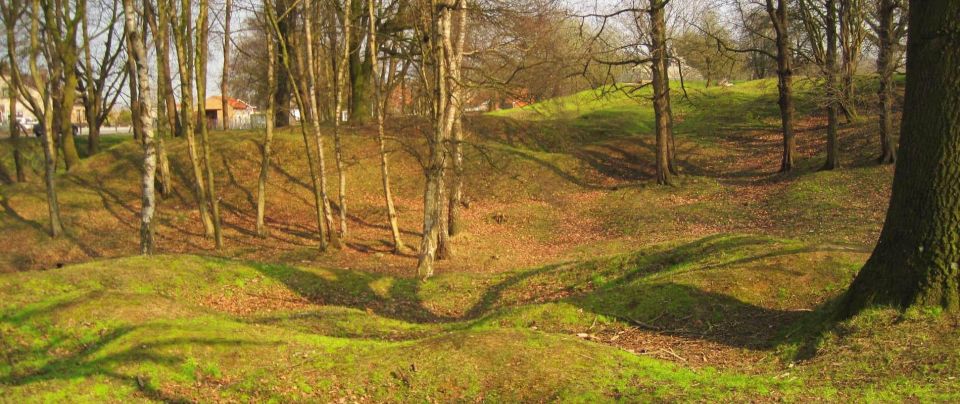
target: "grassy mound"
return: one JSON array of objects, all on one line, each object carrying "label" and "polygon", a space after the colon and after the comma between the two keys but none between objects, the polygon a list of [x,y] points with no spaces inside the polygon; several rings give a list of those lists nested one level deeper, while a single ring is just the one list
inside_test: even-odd
[{"label": "grassy mound", "polygon": [[[267,189],[269,238],[253,235],[255,188],[259,165],[259,132],[213,132],[213,163],[222,200],[227,248],[216,253],[198,223],[185,141],[169,139],[175,189],[159,206],[159,256],[129,257],[137,252],[139,149],[128,137],[111,137],[106,149],[57,179],[67,235],[52,241],[45,233],[46,207],[33,144],[27,143],[30,183],[0,186],[0,396],[13,401],[330,401],[337,398],[358,401],[651,401],[960,400],[958,319],[937,312],[901,314],[881,309],[835,324],[830,308],[869,253],[883,219],[892,169],[870,165],[876,146],[871,123],[864,118],[842,126],[842,171],[821,172],[824,120],[817,114],[815,92],[798,85],[798,171],[777,175],[779,146],[775,82],[762,80],[709,89],[691,82],[674,106],[681,176],[676,187],[654,187],[650,100],[615,93],[586,92],[526,107],[468,118],[465,233],[453,238],[454,258],[438,263],[438,276],[425,283],[412,278],[416,257],[390,254],[372,128],[349,127],[344,139],[349,233],[344,251],[318,253],[311,193],[299,128],[279,131]],[[390,126],[392,178],[404,240],[416,245],[422,192],[423,122],[399,118]],[[0,161],[10,167],[8,148],[1,148]]]},{"label": "grassy mound", "polygon": [[[7,360],[0,368],[0,388],[18,401],[159,399],[166,400],[305,400],[344,397],[360,400],[463,399],[592,401],[624,399],[761,400],[856,397],[945,399],[960,394],[957,384],[946,382],[957,376],[957,334],[943,315],[931,323],[925,313],[907,321],[891,322],[885,312],[857,318],[825,336],[795,326],[816,321],[822,305],[841,291],[866,254],[844,248],[744,235],[728,235],[648,248],[632,253],[495,274],[446,274],[425,285],[410,278],[309,266],[271,265],[209,257],[175,255],[104,260],[47,271],[0,275],[2,349]],[[804,344],[831,354],[795,365]],[[751,365],[726,363],[725,358],[752,358],[758,352],[768,354]],[[703,344],[721,357],[699,362]],[[891,349],[908,332],[919,343]],[[674,341],[658,348],[644,347],[653,337]],[[858,349],[880,354],[866,360],[855,355]],[[928,364],[909,366],[897,361],[905,357]],[[869,363],[870,373],[851,373]],[[925,352],[921,340],[937,347]]]}]

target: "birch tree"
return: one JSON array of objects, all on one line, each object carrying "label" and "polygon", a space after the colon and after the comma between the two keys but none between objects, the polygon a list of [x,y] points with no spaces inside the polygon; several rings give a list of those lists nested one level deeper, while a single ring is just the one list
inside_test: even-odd
[{"label": "birch tree", "polygon": [[141,208],[140,245],[141,254],[152,254],[155,248],[154,241],[154,218],[156,210],[155,177],[157,166],[157,153],[154,139],[153,110],[150,104],[150,82],[145,41],[144,37],[136,22],[136,12],[132,0],[123,0],[126,40],[131,45],[127,50],[128,56],[133,62],[130,66],[136,69],[129,74],[137,76],[137,91],[139,95],[140,104],[135,119],[139,121],[139,127],[142,132],[143,164],[143,171],[141,181]]},{"label": "birch tree", "polygon": [[368,44],[369,58],[376,72],[372,78],[374,90],[374,101],[377,129],[377,138],[380,160],[383,193],[385,201],[385,207],[393,241],[393,253],[398,254],[404,253],[406,249],[399,229],[397,212],[394,204],[391,187],[388,155],[386,151],[384,122],[391,93],[396,84],[396,78],[403,75],[397,73],[396,64],[392,58],[388,58],[381,70],[379,59],[378,24],[377,11],[381,8],[376,6],[374,0],[368,0],[369,27],[368,32]]}]

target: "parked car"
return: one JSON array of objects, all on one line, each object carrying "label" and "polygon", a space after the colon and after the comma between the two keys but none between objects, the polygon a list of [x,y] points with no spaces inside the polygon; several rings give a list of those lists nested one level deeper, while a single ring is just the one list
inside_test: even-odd
[{"label": "parked car", "polygon": [[[33,129],[34,135],[37,137],[41,137],[44,133],[44,129],[42,124],[34,124]],[[80,131],[80,127],[75,124],[71,125],[73,135],[75,136],[79,135]]]}]

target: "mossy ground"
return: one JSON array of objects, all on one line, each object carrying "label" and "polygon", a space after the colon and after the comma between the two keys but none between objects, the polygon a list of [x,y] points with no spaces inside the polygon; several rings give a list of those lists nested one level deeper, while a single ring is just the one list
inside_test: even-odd
[{"label": "mossy ground", "polygon": [[[709,90],[688,82],[687,97],[675,100],[677,139],[683,175],[675,187],[653,186],[650,102],[587,92],[522,109],[469,118],[466,232],[454,239],[455,257],[439,264],[439,275],[425,283],[413,278],[414,257],[390,255],[381,206],[379,167],[370,128],[353,128],[345,139],[350,235],[344,251],[318,253],[301,138],[295,130],[279,132],[268,191],[270,237],[258,238],[252,232],[259,134],[251,132],[214,133],[215,164],[223,200],[227,248],[216,253],[198,225],[183,142],[169,141],[178,190],[162,202],[158,232],[161,255],[135,258],[138,204],[138,147],[124,137],[111,138],[109,148],[58,179],[67,235],[54,241],[44,234],[45,208],[34,145],[25,144],[31,162],[30,183],[0,186],[0,318],[0,397],[17,401],[367,401],[610,401],[679,400],[702,401],[960,400],[960,341],[956,318],[943,313],[875,310],[837,324],[830,309],[866,258],[882,222],[892,170],[869,163],[877,147],[872,120],[860,119],[842,127],[843,171],[820,172],[823,126],[812,95],[800,85],[799,171],[779,175],[774,82],[758,81]],[[417,121],[399,120],[393,124],[393,178],[405,241],[415,246],[422,180],[418,160],[423,151]],[[2,148],[0,160],[9,166],[9,148]]]}]

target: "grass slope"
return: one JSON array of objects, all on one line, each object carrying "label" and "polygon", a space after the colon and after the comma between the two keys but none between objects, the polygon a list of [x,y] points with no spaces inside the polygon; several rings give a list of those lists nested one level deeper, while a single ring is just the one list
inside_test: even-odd
[{"label": "grass slope", "polygon": [[[258,238],[252,232],[260,133],[213,133],[214,165],[223,200],[227,249],[216,253],[198,225],[184,142],[169,141],[177,191],[161,203],[158,232],[161,256],[121,258],[137,253],[138,147],[126,138],[112,137],[105,152],[85,158],[79,168],[57,178],[67,235],[54,241],[45,235],[46,209],[34,143],[23,146],[30,157],[29,183],[0,186],[0,340],[0,396],[15,401],[411,401],[640,401],[649,400],[734,401],[887,400],[956,401],[960,392],[960,341],[956,318],[935,312],[897,313],[880,309],[837,324],[829,320],[830,307],[867,256],[882,222],[892,170],[870,164],[876,148],[872,122],[862,118],[842,127],[843,171],[819,172],[824,124],[811,83],[799,85],[798,171],[777,175],[779,145],[775,82],[764,80],[706,89],[692,82],[674,104],[682,176],[677,187],[651,186],[653,146],[650,102],[615,93],[600,98],[594,91],[468,120],[466,232],[453,239],[456,256],[439,264],[439,276],[424,284],[411,277],[415,257],[389,255],[372,128],[351,128],[344,140],[350,224],[348,247],[336,253],[318,254],[301,135],[294,129],[278,133],[268,190],[270,237]],[[415,246],[422,188],[422,121],[395,120],[390,161],[405,241]],[[0,162],[9,165],[9,148],[3,147]]]}]

